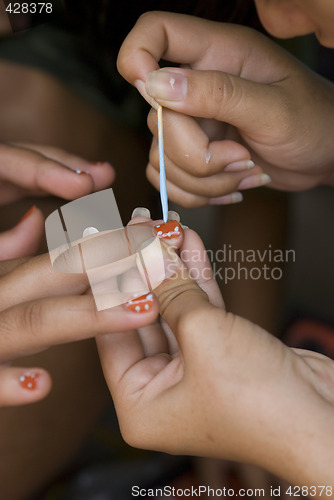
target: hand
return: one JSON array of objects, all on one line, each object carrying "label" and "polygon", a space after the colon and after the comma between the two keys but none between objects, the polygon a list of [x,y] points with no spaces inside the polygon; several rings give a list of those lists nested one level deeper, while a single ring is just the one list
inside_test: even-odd
[{"label": "hand", "polygon": [[[56,148],[31,144],[22,144],[18,145],[0,144],[0,204],[2,205],[13,202],[26,196],[45,196],[49,194],[68,199],[74,199],[109,186],[113,180],[115,175],[112,166],[105,162],[94,164]],[[32,255],[37,252],[44,232],[44,221],[42,213],[35,207],[31,212],[12,229],[0,234],[0,260]]]},{"label": "hand", "polygon": [[92,295],[86,294],[89,285],[86,274],[64,274],[53,271],[48,254],[29,259],[21,259],[0,262],[0,406],[19,405],[40,400],[50,391],[51,385],[50,377],[44,369],[34,367],[28,368],[11,367],[9,363],[20,358],[46,349],[51,346],[75,341],[95,336],[101,333],[126,330],[143,326],[152,322],[157,316],[157,303],[153,298],[148,302],[149,308],[138,313],[130,307],[120,306],[98,312]]},{"label": "hand", "polygon": [[[217,457],[256,464],[295,484],[312,486],[317,484],[334,485],[332,429],[334,416],[334,362],[319,354],[308,351],[290,349],[260,327],[225,311],[202,244],[195,233],[187,229],[179,252],[186,257],[186,262],[178,261],[178,272],[155,290],[163,321],[137,330],[100,336],[97,341],[104,374],[113,398],[124,439],[132,446],[175,454],[184,454]],[[191,279],[190,274],[198,278],[200,287]]]},{"label": "hand", "polygon": [[[158,103],[168,109],[164,114],[165,146],[169,196],[172,200],[187,206],[194,206],[231,201],[225,194],[269,183],[273,187],[286,190],[307,189],[320,184],[333,184],[334,150],[332,146],[334,102],[334,86],[308,69],[294,58],[264,36],[246,27],[217,23],[193,17],[164,12],[150,12],[141,17],[122,45],[118,58],[118,68],[121,74],[140,91],[151,104]],[[154,135],[147,175],[150,181],[158,188],[158,167],[156,113],[152,110],[149,117],[149,126]],[[160,58],[186,67],[158,69]],[[205,128],[201,128],[201,122],[197,118],[205,119]],[[248,170],[252,159],[256,166]]]}]

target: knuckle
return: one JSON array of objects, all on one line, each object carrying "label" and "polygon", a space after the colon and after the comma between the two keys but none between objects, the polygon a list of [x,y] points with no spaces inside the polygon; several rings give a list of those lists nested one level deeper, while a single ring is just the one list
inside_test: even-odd
[{"label": "knuckle", "polygon": [[30,336],[36,336],[46,322],[45,319],[44,309],[42,303],[39,301],[34,301],[32,302],[26,303],[21,318],[20,326],[22,330],[26,332]]},{"label": "knuckle", "polygon": [[213,71],[210,81],[211,83],[209,91],[206,95],[207,97],[207,107],[210,118],[220,120],[230,103],[233,102],[233,107],[237,107],[242,98],[241,93],[236,88],[233,82],[233,78],[230,74]]}]

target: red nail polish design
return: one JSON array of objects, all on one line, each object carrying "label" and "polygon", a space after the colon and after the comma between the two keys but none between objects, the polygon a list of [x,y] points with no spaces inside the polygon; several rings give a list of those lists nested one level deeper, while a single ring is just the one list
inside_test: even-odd
[{"label": "red nail polish design", "polygon": [[30,216],[33,211],[34,211],[36,207],[34,204],[24,215],[20,220],[19,223],[21,222]]},{"label": "red nail polish design", "polygon": [[125,303],[125,307],[134,312],[139,313],[148,312],[151,308],[153,304],[153,295],[154,294],[150,293],[145,295],[139,296],[135,296]]},{"label": "red nail polish design", "polygon": [[21,387],[28,390],[35,390],[37,386],[39,375],[37,374],[31,373],[27,373],[29,374],[22,375],[19,380]]},{"label": "red nail polish design", "polygon": [[169,239],[176,238],[180,236],[182,231],[181,226],[179,222],[174,220],[173,220],[154,226],[154,229],[156,233],[159,238]]}]

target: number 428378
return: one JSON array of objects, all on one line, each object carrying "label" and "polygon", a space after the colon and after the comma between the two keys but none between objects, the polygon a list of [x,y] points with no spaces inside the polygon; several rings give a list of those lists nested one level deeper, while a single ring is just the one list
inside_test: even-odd
[{"label": "number 428378", "polygon": [[46,3],[40,3],[42,2],[34,3],[21,3],[15,2],[17,3],[9,3],[7,7],[6,6],[6,11],[12,14],[32,14],[39,13],[37,14],[45,13],[49,14],[52,13],[52,2]]}]

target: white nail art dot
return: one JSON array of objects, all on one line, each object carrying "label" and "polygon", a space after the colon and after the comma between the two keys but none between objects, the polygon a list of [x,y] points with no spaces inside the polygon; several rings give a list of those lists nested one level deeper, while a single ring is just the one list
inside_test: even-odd
[{"label": "white nail art dot", "polygon": [[168,232],[167,235],[169,237],[173,234],[170,232]]},{"label": "white nail art dot", "polygon": [[28,388],[31,388],[32,387],[32,383],[30,382],[27,384]]},{"label": "white nail art dot", "polygon": [[19,380],[22,382],[25,381],[25,376],[21,376]]},{"label": "white nail art dot", "polygon": [[140,310],[140,306],[136,306],[135,309],[135,311],[139,312]]},{"label": "white nail art dot", "polygon": [[145,306],[145,310],[148,310],[149,309],[149,305],[147,303]]},{"label": "white nail art dot", "polygon": [[157,235],[160,236],[162,235],[162,231],[158,231]]},{"label": "white nail art dot", "polygon": [[148,294],[146,297],[147,300],[152,300],[153,298],[153,294]]},{"label": "white nail art dot", "polygon": [[175,228],[175,231],[179,231],[179,227],[177,225]]},{"label": "white nail art dot", "polygon": [[157,225],[156,228],[162,227],[161,226],[161,225]]}]

